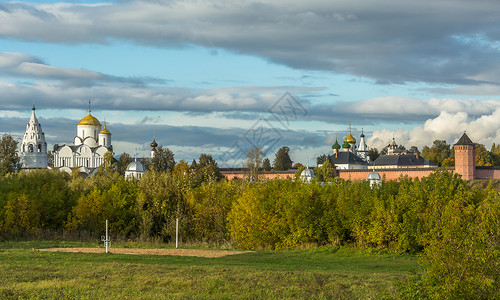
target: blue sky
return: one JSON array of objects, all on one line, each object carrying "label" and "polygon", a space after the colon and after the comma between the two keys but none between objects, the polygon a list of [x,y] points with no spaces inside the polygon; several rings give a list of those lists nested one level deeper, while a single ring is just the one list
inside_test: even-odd
[{"label": "blue sky", "polygon": [[[430,145],[437,138],[453,144],[464,130],[473,140],[487,145],[500,142],[500,42],[500,5],[495,1],[425,1],[413,2],[388,0],[364,1],[205,1],[171,1],[48,1],[0,2],[0,132],[14,134],[20,141],[34,101],[49,144],[70,144],[76,132],[76,123],[86,115],[88,99],[92,98],[92,114],[107,123],[112,135],[115,153],[147,155],[152,136],[162,145],[174,151],[175,158],[190,161],[203,153],[210,153],[226,166],[242,165],[240,151],[253,145],[263,146],[271,161],[278,147],[289,145],[294,162],[315,161],[316,156],[330,152],[335,138],[344,139],[350,123],[356,139],[364,130],[368,146],[380,149],[394,139],[405,147]],[[297,115],[279,115],[269,109],[278,103],[298,103],[301,109]],[[260,140],[255,137],[256,128],[261,131]]]}]

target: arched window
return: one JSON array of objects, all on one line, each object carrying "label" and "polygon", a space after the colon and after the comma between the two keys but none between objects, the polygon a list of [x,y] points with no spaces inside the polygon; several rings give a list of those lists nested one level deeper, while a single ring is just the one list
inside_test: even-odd
[{"label": "arched window", "polygon": [[41,152],[42,150],[42,145],[40,144],[38,144],[38,152]]},{"label": "arched window", "polygon": [[29,145],[28,146],[28,152],[33,152],[33,145],[31,144]]}]

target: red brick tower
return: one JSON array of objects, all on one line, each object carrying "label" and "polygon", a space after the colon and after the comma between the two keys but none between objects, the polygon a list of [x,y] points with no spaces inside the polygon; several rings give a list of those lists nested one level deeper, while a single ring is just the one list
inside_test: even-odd
[{"label": "red brick tower", "polygon": [[462,178],[466,180],[473,180],[475,177],[475,145],[466,134],[465,132],[454,146],[455,158],[455,172],[462,175]]}]

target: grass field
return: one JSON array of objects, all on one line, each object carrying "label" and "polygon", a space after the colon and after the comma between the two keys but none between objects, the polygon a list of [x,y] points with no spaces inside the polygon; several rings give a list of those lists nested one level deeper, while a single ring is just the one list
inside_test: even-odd
[{"label": "grass field", "polygon": [[[37,298],[92,298],[107,298],[111,299],[132,298],[155,299],[162,298],[257,299],[282,298],[368,299],[393,298],[399,281],[409,276],[419,268],[415,257],[376,253],[353,248],[322,247],[309,250],[279,251],[259,251],[216,258],[170,256],[44,252],[36,250],[40,248],[59,247],[97,247],[96,243],[49,241],[30,241],[26,242],[0,242],[0,299]],[[131,247],[131,244],[121,244],[116,247]]]}]

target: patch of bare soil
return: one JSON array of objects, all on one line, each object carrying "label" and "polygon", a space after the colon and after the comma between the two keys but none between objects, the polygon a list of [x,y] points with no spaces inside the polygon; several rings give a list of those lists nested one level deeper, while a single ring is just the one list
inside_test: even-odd
[{"label": "patch of bare soil", "polygon": [[[239,254],[246,253],[252,251],[240,251],[218,250],[208,250],[186,249],[143,249],[121,248],[111,248],[107,251],[110,253],[117,254],[144,255],[161,255],[184,256],[190,256],[212,258],[223,257],[223,256]],[[41,251],[58,252],[101,253],[105,253],[105,248],[46,248],[37,250]]]}]

